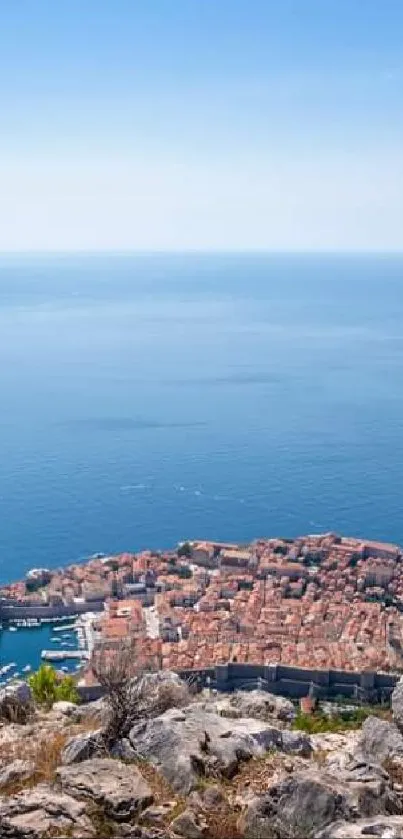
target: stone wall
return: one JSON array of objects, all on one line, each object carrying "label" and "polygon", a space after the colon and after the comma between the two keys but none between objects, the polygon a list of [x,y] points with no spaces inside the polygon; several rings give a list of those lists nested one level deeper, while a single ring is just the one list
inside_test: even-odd
[{"label": "stone wall", "polygon": [[14,620],[30,618],[35,618],[39,619],[48,618],[67,617],[88,612],[104,611],[104,601],[90,601],[92,602],[78,603],[70,605],[38,606],[28,606],[13,604],[0,603],[0,621]]},{"label": "stone wall", "polygon": [[[399,676],[398,675],[325,670],[321,671],[278,665],[256,665],[229,663],[205,669],[178,671],[179,675],[192,682],[196,682],[199,688],[208,687],[224,692],[231,692],[235,690],[249,690],[259,687],[272,693],[293,699],[297,699],[311,694],[321,699],[334,699],[341,697],[348,699],[359,699],[370,702],[388,701]],[[102,694],[100,687],[96,686],[92,688],[79,688],[84,702],[96,699]]]}]

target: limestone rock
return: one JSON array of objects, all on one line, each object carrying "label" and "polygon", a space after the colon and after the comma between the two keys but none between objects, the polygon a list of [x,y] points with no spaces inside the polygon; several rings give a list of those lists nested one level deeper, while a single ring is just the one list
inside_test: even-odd
[{"label": "limestone rock", "polygon": [[230,697],[232,706],[239,709],[242,717],[253,718],[261,720],[269,720],[275,718],[285,722],[292,721],[295,716],[295,709],[291,701],[285,698],[271,694],[262,690],[254,690],[250,691],[237,691]]},{"label": "limestone rock", "polygon": [[379,816],[369,819],[360,819],[353,822],[342,821],[338,821],[325,828],[316,835],[315,839],[403,839],[403,816]]},{"label": "limestone rock", "polygon": [[8,784],[23,781],[33,776],[35,769],[33,762],[19,759],[16,759],[0,770],[0,789]]},{"label": "limestone rock", "polygon": [[96,721],[100,726],[104,726],[108,723],[110,716],[110,710],[106,698],[101,698],[95,701],[86,703],[79,705],[75,705],[71,713],[72,719],[76,722]]},{"label": "limestone rock", "polygon": [[203,803],[208,810],[221,805],[227,801],[219,785],[211,784],[202,791],[201,796]]},{"label": "limestone rock", "polygon": [[76,765],[62,767],[57,770],[56,775],[64,792],[77,797],[88,798],[102,807],[107,817],[117,821],[127,821],[153,803],[153,793],[137,768],[109,758],[96,758]]},{"label": "limestone rock", "polygon": [[201,777],[232,777],[236,772],[240,762],[264,754],[269,748],[308,757],[312,751],[308,737],[300,732],[281,731],[257,720],[247,719],[228,720],[217,714],[206,711],[198,703],[179,710],[172,709],[157,717],[136,724],[129,733],[129,740],[138,755],[151,761],[178,792],[186,794],[196,787]]},{"label": "limestone rock", "polygon": [[230,719],[249,718],[272,722],[276,721],[289,722],[293,720],[296,714],[295,709],[291,701],[283,697],[274,695],[262,690],[253,690],[251,691],[237,691],[232,694],[205,699],[200,703],[205,710],[217,713],[222,716]]},{"label": "limestone rock", "polygon": [[167,803],[158,805],[153,805],[146,808],[139,818],[139,823],[146,825],[164,825],[167,817],[172,807],[172,801]]},{"label": "limestone rock", "polygon": [[97,731],[80,734],[72,737],[68,740],[62,752],[62,763],[65,765],[75,764],[92,758],[99,750],[101,746],[101,729]]},{"label": "limestone rock", "polygon": [[357,751],[370,760],[380,762],[393,755],[403,757],[403,735],[399,730],[395,724],[370,715],[365,721],[362,727],[357,743]]},{"label": "limestone rock", "polygon": [[72,717],[77,707],[76,703],[61,700],[54,703],[52,707],[52,711],[63,716]]},{"label": "limestone rock", "polygon": [[283,835],[314,836],[323,828],[338,820],[350,821],[362,817],[370,817],[388,814],[399,815],[403,813],[402,801],[383,778],[358,777],[347,773],[341,778],[326,772],[309,769],[284,778],[270,787],[264,795],[258,796],[249,804],[242,821],[245,839],[263,839],[275,836],[282,829]]},{"label": "limestone rock", "polygon": [[207,825],[202,816],[192,810],[186,809],[171,822],[170,826],[174,833],[187,839],[202,839],[204,833],[206,829]]},{"label": "limestone rock", "polygon": [[401,732],[403,733],[403,678],[401,678],[394,689],[392,694],[391,701],[394,722]]},{"label": "limestone rock", "polygon": [[31,689],[25,681],[20,681],[0,689],[0,717],[11,722],[25,722],[26,718],[33,708],[33,701]]},{"label": "limestone rock", "polygon": [[96,836],[96,832],[86,813],[86,805],[65,794],[56,791],[47,785],[43,784],[10,797],[0,797],[0,834],[3,839],[42,839],[46,835],[53,835],[66,836],[79,839],[89,839]]}]

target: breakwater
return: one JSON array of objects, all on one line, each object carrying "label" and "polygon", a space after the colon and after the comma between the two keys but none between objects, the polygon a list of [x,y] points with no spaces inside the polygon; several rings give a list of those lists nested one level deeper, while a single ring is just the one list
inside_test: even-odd
[{"label": "breakwater", "polygon": [[[200,688],[210,687],[220,692],[232,692],[236,690],[250,690],[258,688],[274,694],[293,699],[298,699],[309,695],[322,699],[336,700],[347,699],[372,703],[389,702],[392,691],[400,677],[396,674],[326,670],[317,670],[287,666],[279,664],[261,665],[230,663],[203,669],[177,671],[182,678],[194,683]],[[92,701],[102,696],[103,692],[100,686],[84,687],[78,688],[83,701]]]}]

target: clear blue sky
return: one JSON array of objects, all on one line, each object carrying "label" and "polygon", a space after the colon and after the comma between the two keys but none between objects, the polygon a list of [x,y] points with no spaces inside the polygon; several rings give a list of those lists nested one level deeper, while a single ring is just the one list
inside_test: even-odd
[{"label": "clear blue sky", "polygon": [[403,0],[105,0],[4,0],[0,4],[0,250],[113,249],[403,249]]}]

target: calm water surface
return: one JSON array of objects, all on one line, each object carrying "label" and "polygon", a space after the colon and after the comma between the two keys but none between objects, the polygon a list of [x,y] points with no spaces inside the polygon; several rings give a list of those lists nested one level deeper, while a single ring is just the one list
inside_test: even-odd
[{"label": "calm water surface", "polygon": [[92,256],[0,258],[0,581],[18,578],[31,566],[57,566],[96,552],[169,546],[186,537],[246,541],[260,535],[291,535],[328,529],[403,543],[403,256]]}]

